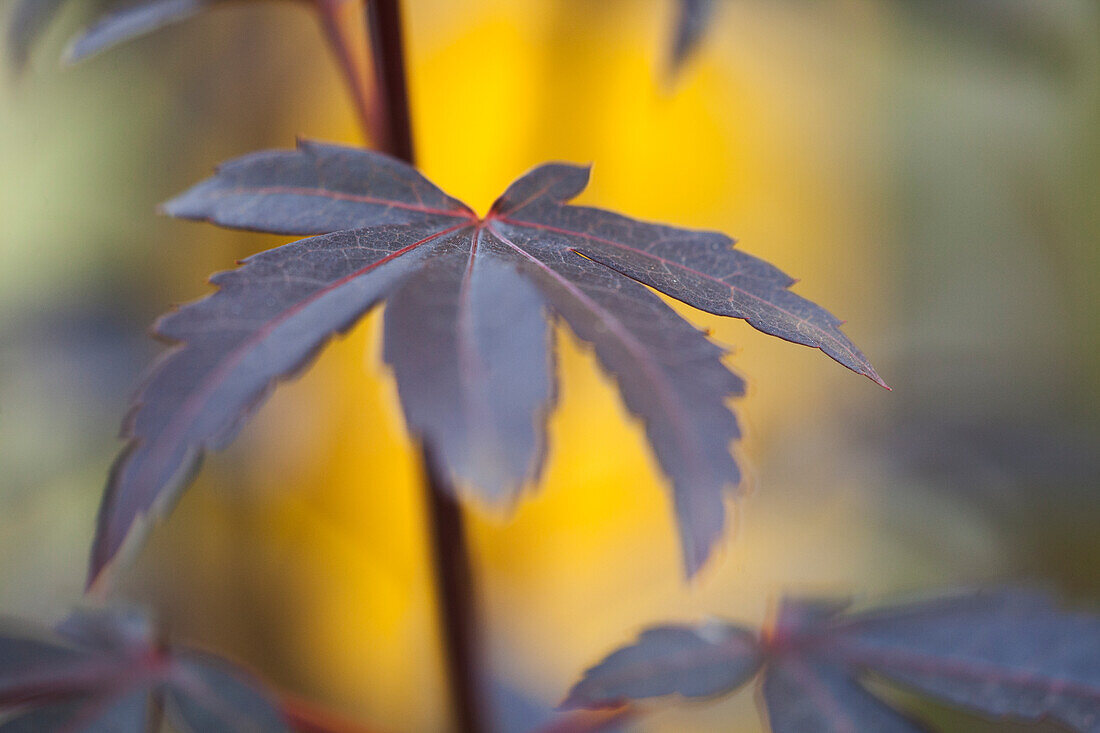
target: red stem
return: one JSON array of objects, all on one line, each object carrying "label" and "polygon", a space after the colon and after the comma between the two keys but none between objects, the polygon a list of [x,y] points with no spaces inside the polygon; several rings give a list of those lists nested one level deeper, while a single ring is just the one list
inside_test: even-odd
[{"label": "red stem", "polygon": [[[484,733],[490,729],[485,708],[477,631],[476,599],[462,510],[455,491],[428,442],[421,443],[421,461],[424,475],[426,508],[434,563],[437,600],[447,676],[457,729],[462,733]],[[404,50],[400,0],[367,0],[367,23],[374,73],[378,115],[384,123],[384,133],[377,140],[380,149],[412,165],[415,161]]]},{"label": "red stem", "polygon": [[412,165],[415,161],[405,62],[400,0],[367,0],[367,24],[374,71],[377,112],[382,121],[383,133],[376,143],[380,149]]},{"label": "red stem", "polygon": [[[489,730],[483,710],[474,591],[462,511],[445,474],[435,462],[429,445],[425,441],[421,453],[425,482],[426,504],[435,571],[442,640],[450,690],[458,730],[462,733],[484,733]],[[339,12],[348,0],[315,0],[327,36],[350,87],[365,132],[376,148],[413,165],[415,161],[405,62],[400,0],[366,0],[366,22],[373,72],[373,88],[368,87],[367,78],[355,63],[346,27],[340,22]],[[307,733],[329,733],[335,729],[317,725],[317,718],[299,719],[294,709],[287,709],[298,729]]]},{"label": "red stem", "polygon": [[429,444],[425,440],[421,448],[428,519],[436,578],[437,600],[448,680],[457,729],[462,733],[484,733],[490,730],[489,717],[484,709],[486,698],[481,687],[483,681],[480,668],[475,592],[461,506],[443,468],[439,464]]}]

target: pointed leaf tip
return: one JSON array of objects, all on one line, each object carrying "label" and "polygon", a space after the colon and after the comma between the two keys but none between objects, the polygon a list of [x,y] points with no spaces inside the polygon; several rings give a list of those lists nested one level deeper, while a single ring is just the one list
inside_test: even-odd
[{"label": "pointed leaf tip", "polygon": [[79,62],[124,42],[193,16],[205,8],[225,0],[146,0],[136,4],[106,13],[82,33],[70,41],[63,55],[63,63],[70,64]]},{"label": "pointed leaf tip", "polygon": [[532,206],[563,204],[580,194],[588,186],[592,165],[584,166],[566,163],[548,163],[536,167],[512,183],[500,197],[495,201],[490,210],[489,217],[507,217],[514,216]]},{"label": "pointed leaf tip", "polygon": [[678,0],[677,14],[667,70],[668,83],[674,82],[687,61],[697,49],[703,39],[716,8],[716,0]]}]

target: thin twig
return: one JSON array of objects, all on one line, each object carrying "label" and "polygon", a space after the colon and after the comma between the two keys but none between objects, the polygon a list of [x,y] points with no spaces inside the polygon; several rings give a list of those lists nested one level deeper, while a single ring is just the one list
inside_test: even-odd
[{"label": "thin twig", "polygon": [[[487,733],[490,729],[484,707],[486,699],[481,690],[482,677],[479,653],[476,599],[462,510],[446,474],[439,465],[429,443],[422,440],[420,452],[424,477],[426,510],[433,558],[442,641],[448,680],[457,729],[462,733]],[[405,62],[400,0],[367,0],[367,25],[375,82],[375,114],[383,121],[381,135],[374,141],[380,149],[410,164],[415,162]]]},{"label": "thin twig", "polygon": [[437,601],[446,660],[446,666],[457,728],[462,733],[485,733],[489,728],[484,709],[485,697],[482,693],[475,594],[461,505],[428,443],[422,442],[421,455],[424,468],[428,520],[436,575]]}]

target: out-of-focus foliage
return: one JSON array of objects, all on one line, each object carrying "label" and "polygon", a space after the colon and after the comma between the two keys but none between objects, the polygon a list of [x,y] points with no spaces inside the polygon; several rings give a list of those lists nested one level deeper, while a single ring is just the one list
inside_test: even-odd
[{"label": "out-of-focus foliage", "polygon": [[0,729],[8,733],[79,730],[118,733],[146,733],[159,728],[164,713],[180,733],[232,733],[248,730],[276,733],[290,731],[274,698],[246,673],[213,656],[187,648],[164,646],[149,619],[134,610],[77,610],[54,630],[30,628],[7,618],[0,623]]},{"label": "out-of-focus foliage", "polygon": [[868,692],[864,682],[873,675],[993,719],[1014,718],[1033,722],[1054,719],[1084,733],[1100,728],[1100,617],[1060,611],[1048,595],[1015,590],[966,594],[854,614],[842,614],[848,603],[827,599],[784,599],[775,620],[760,636],[743,627],[715,622],[694,626],[660,626],[647,629],[634,644],[618,649],[586,673],[569,694],[566,707],[615,707],[649,698],[675,694],[685,699],[713,697],[732,692],[760,674],[763,706],[771,730],[780,733],[879,731],[883,733],[917,733],[927,729]]},{"label": "out-of-focus foliage", "polygon": [[[72,40],[65,54],[67,61],[79,61],[120,43],[190,17],[221,0],[147,0],[143,2],[118,3],[111,5],[105,0],[97,0],[80,8],[86,12],[88,5],[94,8],[108,4],[108,10],[91,25]],[[14,0],[6,32],[10,58],[16,70],[21,70],[26,64],[32,49],[38,42],[66,0]]]},{"label": "out-of-focus foliage", "polygon": [[89,28],[74,39],[66,52],[66,58],[71,61],[81,60],[133,38],[188,18],[217,3],[222,0],[150,0],[146,2],[131,3],[112,9],[93,23]]},{"label": "out-of-focus foliage", "polygon": [[11,17],[7,19],[7,30],[5,35],[8,47],[8,55],[13,66],[17,69],[22,69],[27,63],[32,47],[47,27],[64,0],[21,0],[12,4]]},{"label": "out-of-focus foliage", "polygon": [[[425,174],[483,210],[515,173],[548,158],[595,162],[595,177],[582,202],[731,233],[778,266],[805,277],[799,291],[852,321],[846,328],[890,378],[893,394],[871,390],[799,350],[751,337],[745,325],[703,318],[717,342],[736,347],[736,367],[749,383],[743,453],[754,489],[721,556],[689,589],[683,585],[664,486],[642,436],[587,351],[560,332],[561,408],[551,421],[545,489],[506,523],[479,508],[471,518],[494,670],[551,705],[583,667],[630,632],[666,618],[717,612],[755,625],[784,588],[879,594],[945,583],[1042,574],[1083,596],[1099,593],[1093,477],[1100,385],[1098,195],[1100,183],[1097,10],[1091,0],[1041,3],[1054,64],[989,30],[938,21],[912,3],[725,1],[707,38],[670,92],[659,83],[675,6],[666,0],[485,0],[475,3],[411,0],[406,4],[417,144]],[[129,390],[152,353],[141,332],[167,304],[203,296],[202,278],[280,239],[193,229],[150,217],[155,205],[200,178],[218,161],[304,135],[326,140],[359,140],[353,112],[306,10],[292,3],[240,3],[143,39],[61,74],[54,62],[79,25],[78,8],[63,9],[18,84],[0,74],[0,253],[0,601],[6,611],[43,615],[78,595],[96,506]],[[230,451],[214,458],[127,582],[126,595],[156,604],[174,628],[252,663],[273,679],[392,730],[440,730],[443,705],[418,488],[390,373],[379,365],[377,317],[332,346],[305,378],[275,395]],[[733,696],[710,707],[663,711],[641,726],[648,731],[760,730],[749,696]],[[935,710],[951,731],[1004,730]],[[84,328],[89,312],[106,327]]]},{"label": "out-of-focus foliage", "polygon": [[716,0],[677,0],[678,8],[670,54],[670,71],[673,75],[678,74],[681,68],[694,51],[703,38],[716,10]]}]

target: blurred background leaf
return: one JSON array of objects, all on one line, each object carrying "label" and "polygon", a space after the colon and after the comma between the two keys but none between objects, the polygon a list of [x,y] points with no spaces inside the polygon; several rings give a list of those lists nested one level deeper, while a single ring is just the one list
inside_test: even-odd
[{"label": "blurred background leaf", "polygon": [[[422,168],[443,188],[483,211],[503,185],[542,159],[594,162],[598,172],[580,201],[643,218],[727,231],[753,252],[804,278],[799,292],[849,319],[846,329],[896,390],[888,395],[822,361],[818,353],[769,340],[743,325],[683,312],[735,352],[729,363],[749,381],[742,454],[754,489],[720,558],[688,587],[681,580],[669,502],[643,437],[589,353],[561,332],[563,381],[544,489],[509,519],[474,507],[471,526],[494,673],[533,700],[554,705],[589,662],[649,623],[718,614],[758,623],[781,591],[885,594],[939,585],[1038,577],[1086,599],[1100,600],[1097,477],[1100,383],[1098,196],[1100,192],[1100,12],[1090,0],[916,3],[899,0],[726,0],[672,90],[659,83],[677,4],[668,0],[480,0],[476,3],[406,2],[415,129]],[[241,2],[137,41],[62,73],[55,60],[87,15],[67,6],[48,30],[20,81],[0,73],[0,415],[0,601],[6,613],[55,618],[78,597],[99,496],[129,391],[157,346],[144,339],[144,326],[169,304],[200,297],[206,275],[284,239],[227,232],[155,218],[154,206],[205,176],[217,161],[265,147],[291,147],[295,134],[345,143],[359,140],[353,108],[305,6]],[[178,633],[247,661],[277,683],[389,730],[443,730],[445,712],[419,492],[390,374],[379,361],[377,317],[332,347],[302,380],[278,392],[231,450],[216,456],[129,575],[122,595],[154,605]],[[759,730],[750,695],[661,713],[641,724],[646,731]],[[946,730],[976,731],[974,720],[940,712]]]}]

